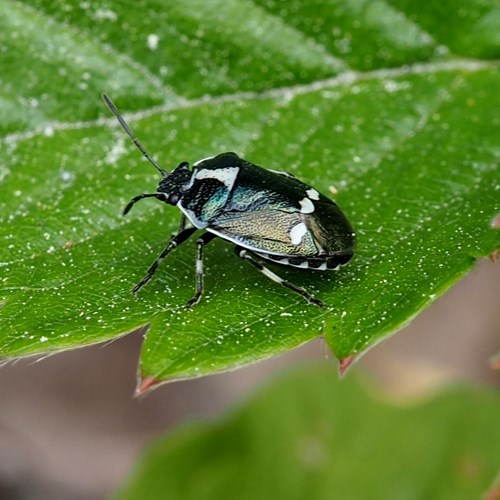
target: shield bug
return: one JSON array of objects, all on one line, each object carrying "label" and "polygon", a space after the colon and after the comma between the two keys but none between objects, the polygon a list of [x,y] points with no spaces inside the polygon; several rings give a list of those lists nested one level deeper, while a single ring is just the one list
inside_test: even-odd
[{"label": "shield bug", "polygon": [[135,293],[151,279],[162,261],[171,251],[189,238],[198,230],[205,230],[196,241],[196,293],[186,305],[190,307],[198,303],[203,293],[203,247],[217,237],[234,244],[236,254],[251,264],[269,278],[301,295],[308,301],[319,306],[324,304],[304,289],[279,276],[263,264],[261,260],[288,266],[312,270],[335,270],[349,261],[353,255],[355,236],[350,223],[335,203],[312,187],[289,174],[263,168],[247,161],[230,152],[196,161],[190,170],[188,162],[182,162],[170,173],[161,168],[142,146],[109,97],[103,94],[104,101],[137,147],[162,176],[156,193],[137,195],[125,207],[123,214],[127,214],[135,203],[145,198],[154,198],[179,208],[182,213],[179,229],[149,269],[144,277],[131,291]]}]

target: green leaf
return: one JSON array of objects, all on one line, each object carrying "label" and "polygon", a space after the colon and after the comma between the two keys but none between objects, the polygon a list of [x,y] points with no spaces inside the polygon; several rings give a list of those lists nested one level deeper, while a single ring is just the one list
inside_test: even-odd
[{"label": "green leaf", "polygon": [[[0,355],[8,358],[55,351],[112,339],[139,327],[149,326],[140,359],[140,386],[142,391],[162,380],[198,376],[230,369],[285,351],[323,334],[344,368],[358,355],[398,329],[473,267],[474,261],[500,247],[500,233],[491,223],[500,211],[498,89],[500,76],[495,47],[498,32],[483,27],[497,17],[495,3],[474,2],[448,25],[448,13],[434,16],[410,2],[318,2],[306,10],[298,4],[182,1],[167,6],[150,0],[141,7],[141,16],[127,5],[35,1],[28,3],[1,0],[0,47],[7,56],[0,58],[2,137],[0,141],[0,212],[1,264]],[[268,280],[234,255],[230,244],[219,240],[208,246],[205,255],[206,295],[192,312],[182,307],[194,292],[194,244],[190,241],[170,255],[151,282],[134,299],[129,292],[177,229],[180,213],[175,209],[147,199],[124,219],[120,211],[132,196],[156,189],[157,173],[138,153],[100,100],[99,92],[106,91],[126,113],[138,137],[166,170],[230,149],[264,167],[290,172],[327,194],[335,187],[335,198],[355,227],[359,247],[352,262],[336,274],[278,268],[283,277],[309,289],[329,306],[322,311]],[[465,28],[476,44],[458,41]],[[458,58],[476,55],[482,60]]]},{"label": "green leaf", "polygon": [[331,368],[303,370],[274,383],[229,417],[211,424],[191,424],[156,442],[143,456],[127,481],[115,497],[122,500],[146,498],[218,499],[222,498],[325,499],[433,499],[452,498],[456,500],[478,498],[489,488],[498,470],[500,442],[496,431],[500,417],[500,401],[497,394],[464,387],[450,390],[418,404],[393,406],[368,393],[352,378],[339,382]]}]

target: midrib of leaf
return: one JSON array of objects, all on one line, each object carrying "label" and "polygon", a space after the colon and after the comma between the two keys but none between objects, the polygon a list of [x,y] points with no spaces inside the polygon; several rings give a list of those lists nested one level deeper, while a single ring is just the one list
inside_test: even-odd
[{"label": "midrib of leaf", "polygon": [[[307,85],[301,85],[273,90],[258,94],[250,92],[238,93],[210,98],[196,99],[127,114],[127,119],[132,122],[157,114],[204,105],[214,105],[225,102],[256,99],[260,100],[284,98],[275,102],[276,120],[279,120],[279,109],[296,96],[310,92],[342,86],[348,86],[365,80],[381,80],[415,74],[430,74],[442,71],[457,71],[472,72],[498,66],[493,62],[463,60],[453,62],[420,64],[407,68],[383,70],[354,74],[350,72],[343,73],[331,79],[317,81]],[[426,109],[418,122],[403,135],[396,139],[390,146],[381,149],[377,160],[366,164],[352,175],[353,179],[365,176],[371,170],[376,171],[384,159],[395,150],[401,147],[420,130],[425,127],[430,117],[439,110],[446,101],[452,98],[452,92],[463,76],[457,75],[450,85],[449,91],[442,92],[434,104]],[[53,132],[68,130],[75,130],[96,127],[116,126],[114,117],[106,119],[99,119],[86,122],[61,122],[53,123],[50,127]],[[26,133],[11,134],[0,140],[0,146],[3,142],[9,149],[14,148],[18,142],[33,138],[44,133],[31,131]],[[258,141],[258,135],[263,133],[266,127],[271,127],[272,123],[264,123],[264,118],[259,125],[257,137],[252,137],[257,130],[253,129],[246,144],[246,149]],[[60,199],[64,199],[64,193],[72,191],[72,186],[78,179],[77,175],[71,182],[59,187],[57,195]],[[101,235],[102,230],[87,237],[73,241],[73,245],[88,242]],[[112,221],[112,225],[106,229],[122,227],[130,222],[126,219],[119,219],[120,222]],[[31,256],[24,258],[0,263],[4,265],[31,260]],[[39,200],[34,198],[32,204],[27,203],[21,212],[34,207]],[[303,139],[305,141],[314,134],[315,129],[311,128]],[[48,190],[47,197],[54,204],[53,196]],[[9,215],[11,222],[17,217],[16,212]],[[65,251],[60,248],[57,252]]]},{"label": "midrib of leaf", "polygon": [[[131,123],[156,115],[209,104],[215,105],[227,102],[275,99],[283,99],[288,100],[302,94],[332,88],[351,85],[366,80],[382,80],[406,76],[460,71],[467,72],[474,72],[490,68],[500,68],[500,61],[495,61],[468,59],[457,59],[449,61],[422,63],[395,68],[380,69],[364,72],[347,71],[327,79],[318,80],[305,84],[300,84],[287,87],[280,87],[261,92],[246,91],[214,96],[205,96],[201,98],[189,99],[182,99],[177,102],[160,105],[137,111],[124,113],[125,118]],[[47,122],[44,126],[29,131],[12,133],[0,138],[0,145],[4,144],[13,147],[19,142],[46,135],[48,130],[52,134],[59,131],[76,130],[100,126],[105,127],[115,126],[117,120],[113,117],[85,121],[67,122],[55,121]]]}]

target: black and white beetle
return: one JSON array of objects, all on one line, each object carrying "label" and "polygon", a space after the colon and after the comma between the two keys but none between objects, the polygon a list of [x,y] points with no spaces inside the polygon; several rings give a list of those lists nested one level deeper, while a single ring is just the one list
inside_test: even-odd
[{"label": "black and white beetle", "polygon": [[178,207],[182,213],[179,230],[170,240],[167,246],[150,267],[146,275],[131,291],[135,293],[152,278],[162,260],[176,247],[185,241],[198,229],[206,230],[197,241],[196,274],[196,294],[186,305],[190,307],[198,303],[203,293],[203,247],[217,236],[234,244],[236,254],[247,261],[272,280],[298,293],[308,301],[322,307],[323,303],[304,289],[280,277],[261,263],[256,257],[284,265],[313,270],[336,270],[351,259],[354,249],[355,237],[351,225],[336,204],[313,188],[287,173],[265,169],[242,159],[232,152],[223,153],[194,163],[191,171],[187,162],[182,162],[170,174],[161,168],[147,152],[135,136],[109,97],[103,94],[104,101],[142,154],[152,163],[162,176],[156,193],[136,195],[125,208],[123,214],[127,214],[137,201],[151,197]]}]

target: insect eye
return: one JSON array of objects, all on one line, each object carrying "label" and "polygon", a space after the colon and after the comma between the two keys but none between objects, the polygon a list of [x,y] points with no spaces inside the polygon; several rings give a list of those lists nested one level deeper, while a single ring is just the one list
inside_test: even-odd
[{"label": "insect eye", "polygon": [[176,205],[178,202],[180,197],[178,193],[173,193],[168,196],[167,203],[172,205]]},{"label": "insect eye", "polygon": [[178,165],[177,169],[188,169],[189,167],[189,163],[185,161],[183,162],[182,162]]}]

